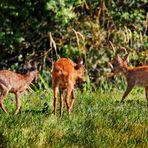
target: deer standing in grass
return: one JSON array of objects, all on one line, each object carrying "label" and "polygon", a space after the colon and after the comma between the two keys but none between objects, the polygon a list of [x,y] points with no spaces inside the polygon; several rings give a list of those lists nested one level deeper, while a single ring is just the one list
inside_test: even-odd
[{"label": "deer standing in grass", "polygon": [[36,67],[35,63],[32,63],[32,66],[29,62],[28,65],[28,72],[26,74],[22,74],[18,73],[8,70],[0,70],[0,88],[1,92],[0,99],[0,106],[5,113],[7,113],[7,111],[4,106],[3,103],[4,99],[7,95],[10,92],[15,94],[16,100],[16,107],[15,114],[17,114],[20,110],[21,106],[21,102],[20,95],[23,91],[27,89],[33,80],[37,79],[38,73],[37,67]]},{"label": "deer standing in grass", "polygon": [[[78,81],[81,83],[83,83],[85,82],[84,73],[84,69],[83,60],[81,59],[76,63],[75,63],[71,60],[67,58],[61,58],[55,62],[53,66],[52,77],[52,82],[54,94],[54,115],[56,115],[57,104],[58,90],[60,93],[60,114],[62,117],[63,103],[63,91],[66,90],[66,104],[68,113],[70,113],[72,109],[75,100],[74,91],[74,86],[77,80]],[[70,98],[72,95],[72,100],[70,105]]]},{"label": "deer standing in grass", "polygon": [[125,102],[124,101],[127,96],[135,86],[140,86],[145,87],[145,88],[147,103],[148,105],[148,66],[140,66],[132,68],[130,68],[127,64],[128,54],[126,54],[124,58],[121,58],[116,52],[116,50],[112,43],[110,41],[110,43],[115,54],[114,60],[112,61],[111,66],[114,72],[116,73],[120,72],[123,73],[126,78],[127,83],[127,87],[122,97],[121,102]]}]

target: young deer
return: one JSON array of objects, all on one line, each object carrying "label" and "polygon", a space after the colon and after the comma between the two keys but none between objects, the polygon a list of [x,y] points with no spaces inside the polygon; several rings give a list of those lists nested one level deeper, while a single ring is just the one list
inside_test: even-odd
[{"label": "young deer", "polygon": [[[78,81],[81,83],[83,83],[85,82],[84,75],[84,68],[83,61],[82,59],[77,62],[79,63],[75,63],[71,60],[67,58],[61,58],[55,62],[53,66],[52,76],[52,80],[54,95],[54,115],[56,115],[56,111],[57,107],[56,102],[57,102],[58,90],[60,93],[60,114],[62,117],[63,103],[63,91],[66,90],[66,101],[67,111],[70,113],[72,109],[75,100],[74,91],[74,86],[77,80]],[[72,100],[70,105],[70,103],[70,96],[72,96]]]},{"label": "young deer", "polygon": [[[128,67],[127,63],[128,55],[128,54],[123,58],[120,57],[119,54],[115,54],[114,60],[113,60],[112,64],[111,68],[112,67],[114,72],[116,73],[120,72],[123,73],[126,78],[127,83],[127,87],[125,92],[124,93],[122,97],[121,102],[124,102],[124,100],[130,92],[134,87],[135,86],[140,86],[145,87],[145,88],[147,103],[148,105],[148,66],[141,66],[132,68]],[[111,42],[111,44],[112,48],[114,52],[116,51],[115,48]]]},{"label": "young deer", "polygon": [[3,103],[5,97],[7,96],[8,92],[14,93],[16,97],[16,109],[15,113],[16,115],[19,111],[21,107],[21,105],[20,94],[29,87],[29,86],[34,79],[37,79],[38,73],[38,71],[34,63],[32,64],[34,65],[29,64],[28,71],[26,74],[22,74],[16,73],[12,71],[8,70],[0,70],[0,88],[1,92],[0,99],[0,106],[3,110],[3,111],[7,113],[7,111],[4,106]]}]

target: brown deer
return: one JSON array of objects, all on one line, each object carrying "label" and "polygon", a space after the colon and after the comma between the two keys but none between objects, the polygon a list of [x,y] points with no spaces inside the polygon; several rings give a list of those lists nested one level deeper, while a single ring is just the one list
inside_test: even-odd
[{"label": "brown deer", "polygon": [[21,102],[20,95],[23,91],[27,89],[33,80],[37,79],[38,73],[38,71],[36,65],[33,63],[28,63],[28,72],[26,74],[22,74],[18,73],[8,70],[0,70],[0,88],[1,92],[0,99],[0,106],[5,113],[7,113],[7,111],[4,106],[3,103],[5,97],[7,96],[8,92],[14,93],[16,98],[16,108],[15,113],[16,115],[19,111],[21,107]]},{"label": "brown deer", "polygon": [[128,54],[125,55],[124,58],[121,58],[116,52],[116,50],[112,43],[110,42],[111,45],[113,50],[115,53],[115,55],[114,59],[111,64],[110,64],[112,68],[115,73],[119,73],[119,72],[123,73],[126,78],[127,83],[127,87],[122,97],[121,102],[124,102],[124,100],[130,92],[135,86],[140,86],[145,87],[145,88],[147,103],[148,105],[148,66],[142,66],[131,68],[127,65]]},{"label": "brown deer", "polygon": [[[83,60],[81,59],[76,63],[75,63],[71,60],[67,58],[61,58],[55,62],[53,66],[52,77],[52,82],[54,94],[54,115],[56,115],[57,103],[58,90],[60,93],[60,114],[62,117],[63,103],[63,91],[66,90],[66,104],[68,113],[70,113],[72,109],[75,100],[74,91],[74,86],[77,80],[78,81],[81,83],[83,83],[85,82],[84,73],[84,69]],[[72,96],[72,100],[70,105],[70,103],[70,96]]]}]

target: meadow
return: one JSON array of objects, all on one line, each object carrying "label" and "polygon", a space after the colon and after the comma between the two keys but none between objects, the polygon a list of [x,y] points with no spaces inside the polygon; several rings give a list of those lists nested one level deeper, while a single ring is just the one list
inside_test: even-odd
[{"label": "meadow", "polygon": [[10,93],[5,101],[5,105],[9,110],[9,114],[4,113],[0,109],[0,148],[13,147],[43,147],[41,148],[48,147],[59,148],[63,147],[67,148],[72,147],[90,147],[96,148],[100,147],[102,148],[109,147],[116,148],[129,147],[127,148],[134,147],[144,148],[148,147],[148,108],[146,102],[145,95],[143,89],[139,88],[134,89],[126,99],[126,103],[124,105],[120,103],[121,96],[124,90],[118,90],[117,88],[112,90],[104,90],[88,91],[80,92],[80,90],[76,89],[76,101],[72,113],[68,115],[65,104],[64,105],[63,117],[59,118],[59,108],[57,114],[58,112],[56,119],[53,114],[53,92],[49,87],[48,91],[38,91],[30,93],[31,92],[25,92],[22,96],[22,109],[20,114],[13,115],[15,108],[15,100],[13,95]]}]

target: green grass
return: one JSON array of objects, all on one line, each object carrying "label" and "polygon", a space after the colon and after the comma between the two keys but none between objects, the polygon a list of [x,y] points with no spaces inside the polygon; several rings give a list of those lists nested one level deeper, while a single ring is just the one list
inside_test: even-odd
[{"label": "green grass", "polygon": [[45,147],[61,148],[62,147],[85,147],[83,148],[91,147],[96,148],[100,147],[103,148],[110,147],[114,148],[135,147],[144,148],[148,147],[148,108],[146,104],[146,100],[142,89],[136,89],[128,96],[124,105],[120,105],[120,101],[123,91],[118,91],[117,89],[111,92],[105,91],[101,93],[98,91],[94,92],[80,93],[77,89],[76,94],[76,101],[71,115],[68,115],[65,105],[63,115],[61,119],[59,117],[59,107],[57,113],[57,119],[53,115],[53,94],[51,89],[49,89],[48,92],[42,92],[34,93],[29,95],[28,93],[22,95],[22,109],[21,113],[17,115],[13,115],[15,108],[15,100],[12,99],[13,95],[9,95],[5,101],[5,105],[9,110],[9,114],[5,114],[0,109],[0,147],[40,147],[44,148]]}]

